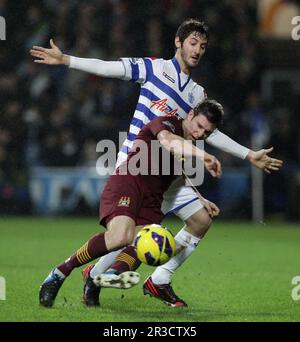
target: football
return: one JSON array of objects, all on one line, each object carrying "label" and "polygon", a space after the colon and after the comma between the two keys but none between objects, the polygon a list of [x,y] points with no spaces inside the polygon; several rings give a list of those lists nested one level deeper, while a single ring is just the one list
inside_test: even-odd
[{"label": "football", "polygon": [[174,237],[170,231],[166,228],[160,225],[155,224],[151,224],[146,226],[142,228],[135,238],[134,242],[137,252],[137,256],[140,261],[145,264],[152,266],[156,266],[161,265],[165,263],[170,260],[174,254],[176,249],[176,243]]}]

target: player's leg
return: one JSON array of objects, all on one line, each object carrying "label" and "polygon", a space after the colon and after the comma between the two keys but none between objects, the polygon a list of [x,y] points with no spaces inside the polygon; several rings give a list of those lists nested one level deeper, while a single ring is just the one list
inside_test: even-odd
[{"label": "player's leg", "polygon": [[140,208],[142,201],[142,191],[140,191],[140,178],[129,175],[113,175],[108,180],[102,193],[100,201],[100,223],[107,227],[107,231],[96,235],[85,244],[74,254],[63,263],[56,267],[45,280],[40,289],[40,303],[45,306],[52,306],[59,290],[64,280],[71,273],[74,268],[81,266],[112,251],[117,250],[131,243],[135,233],[136,222],[135,224],[136,215]]},{"label": "player's leg", "polygon": [[[94,279],[90,275],[84,285],[84,303],[89,306],[99,305],[99,295],[101,287],[130,288],[138,283],[139,277],[137,278],[138,273],[134,272],[139,266],[141,264],[137,257],[135,248],[131,245],[124,248],[107,271],[103,273],[94,273]],[[156,207],[141,207],[135,222],[140,223],[136,228],[135,236],[144,225],[155,222],[157,223],[161,222],[163,215],[160,209],[159,201]],[[147,195],[143,200],[147,202]],[[88,289],[91,285],[91,290]]]},{"label": "player's leg", "polygon": [[[105,187],[107,195],[103,195],[105,191],[102,194],[100,202],[100,215],[102,218],[108,216],[117,211],[120,211],[130,216],[136,220],[136,216],[139,211],[143,201],[143,184],[140,178],[129,175],[123,176],[114,176],[110,177],[111,183]],[[98,279],[95,283],[96,276],[100,276],[103,272],[108,267],[113,263],[115,256],[113,254],[98,263],[97,267],[93,268],[90,266],[83,271],[84,279],[83,302],[88,306],[95,306],[99,305],[99,298],[101,281],[105,278]],[[135,225],[134,224],[132,240],[129,243],[133,240]],[[105,261],[106,265],[102,266]],[[118,286],[118,285],[115,281],[115,285]],[[118,284],[123,286],[125,284]]]},{"label": "player's leg", "polygon": [[[185,219],[185,226],[177,233],[175,237],[176,245],[176,251],[174,257],[165,264],[157,268],[154,272],[152,276],[153,281],[157,284],[165,284],[171,282],[171,278],[176,269],[189,257],[196,248],[201,240],[204,236],[210,227],[212,220],[205,209],[201,208],[189,217]],[[188,205],[185,210],[187,211],[190,209]],[[195,205],[199,205],[196,201]]]},{"label": "player's leg", "polygon": [[[128,246],[123,249],[117,251],[111,252],[103,257],[101,257],[95,265],[90,265],[85,268],[82,273],[84,282],[83,293],[83,303],[87,306],[99,306],[100,304],[99,299],[101,288],[100,282],[106,279],[100,276],[108,271],[111,274],[116,274],[118,275],[123,272],[135,271],[138,267],[140,263],[136,257],[136,253],[132,246]],[[128,288],[134,285],[131,276],[129,283],[124,283],[121,278],[119,284],[115,282],[115,286],[123,287],[124,288]],[[134,273],[135,281],[137,281],[137,277]],[[110,285],[107,282],[107,277],[106,280],[106,285]]]},{"label": "player's leg", "polygon": [[[134,246],[132,244],[134,240],[133,238],[131,245],[127,246],[124,248],[122,250],[116,257],[112,264],[110,266],[105,272],[110,273],[120,274],[127,271],[134,271],[140,266],[141,262],[138,260],[136,250]],[[135,229],[135,233],[134,238],[135,238],[138,233],[143,227],[143,225],[138,225]]]},{"label": "player's leg", "polygon": [[[140,266],[140,262],[137,258],[135,248],[131,245],[121,250],[116,252],[118,253],[112,252],[107,255],[109,260],[101,258],[95,266],[90,265],[83,270],[84,287],[83,290],[83,303],[87,306],[100,306],[99,298],[100,292],[102,287],[126,288],[130,288],[139,282],[139,275],[133,272]],[[123,273],[127,273],[120,277],[115,277],[114,275],[118,276]]]},{"label": "player's leg", "polygon": [[[96,284],[99,288],[105,287],[121,289],[128,289],[139,283],[140,277],[138,273],[134,272],[141,264],[137,257],[136,250],[133,245],[127,245],[115,259],[111,266],[104,272],[95,276],[92,283]],[[143,226],[136,226],[134,235],[131,242],[133,242],[133,239],[142,227]]]},{"label": "player's leg", "polygon": [[186,225],[179,231],[175,237],[177,254],[174,256],[165,264],[156,268],[154,272],[145,282],[143,288],[145,293],[162,300],[167,304],[173,307],[187,306],[184,300],[179,297],[174,291],[171,285],[171,278],[174,273],[193,252],[198,244],[209,228],[211,220],[204,208],[202,208],[188,219],[186,221]]},{"label": "player's leg", "polygon": [[179,231],[175,237],[176,243],[176,253],[174,257],[169,260],[166,264],[156,268],[154,272],[144,283],[144,293],[153,296],[162,300],[167,304],[175,307],[180,306],[186,306],[185,302],[177,296],[171,286],[171,277],[178,267],[190,256],[206,233],[211,225],[211,219],[191,188],[187,187],[180,187],[180,181],[166,193],[165,200],[163,204],[163,211],[166,212],[172,211],[185,222],[185,226]]},{"label": "player's leg", "polygon": [[109,268],[104,272],[102,273],[109,273],[120,274],[124,272],[130,271],[134,271],[140,266],[141,262],[137,259],[137,255],[135,247],[131,245],[126,247],[117,256]]},{"label": "player's leg", "polygon": [[[124,249],[120,249],[116,251],[111,252],[108,254],[100,258],[97,263],[91,267],[89,266],[90,270],[89,272],[89,276],[93,279],[98,276],[105,272],[117,261],[121,264],[118,268],[119,269],[120,267],[120,273],[123,271],[127,271],[134,267],[131,266],[131,256],[132,252],[131,251],[132,247],[129,246]],[[136,226],[136,233],[139,231],[142,226],[138,226],[137,228]],[[118,257],[121,252],[122,251],[123,251],[122,257]]]},{"label": "player's leg", "polygon": [[108,254],[100,258],[95,264],[91,270],[90,274],[92,278],[96,277],[98,275],[103,273],[108,270],[122,250],[123,249],[119,249],[119,250],[111,252]]},{"label": "player's leg", "polygon": [[84,284],[83,291],[83,303],[87,306],[99,306],[100,304],[99,298],[101,289],[99,285],[94,282],[94,278],[108,270],[122,250],[122,249],[115,251],[111,252],[104,256],[99,259],[95,265],[91,264],[84,268],[82,272]]},{"label": "player's leg", "polygon": [[[137,225],[135,229],[135,236],[140,230],[143,226],[148,224],[157,223],[159,224],[162,220],[164,216],[160,208],[160,201],[155,199],[151,194],[150,196],[151,200],[149,203],[149,198],[146,194],[142,201],[147,204],[151,203],[150,207],[146,206],[142,206],[139,211],[136,218]],[[121,252],[116,258],[114,262],[110,267],[105,273],[108,274],[115,274],[119,275],[125,272],[130,271],[134,271],[140,266],[141,262],[138,260],[136,251],[135,246],[131,245],[124,248]],[[101,276],[101,273],[95,276],[95,282],[97,277]]]},{"label": "player's leg", "polygon": [[53,305],[58,292],[66,277],[68,277],[73,270],[73,269],[85,264],[97,258],[106,254],[110,251],[117,249],[129,244],[133,239],[135,231],[135,221],[130,217],[121,215],[111,218],[107,225],[107,231],[104,233],[100,233],[96,235],[89,240],[71,256],[64,262],[53,269],[42,285],[40,289],[39,297],[41,305],[49,307]]}]

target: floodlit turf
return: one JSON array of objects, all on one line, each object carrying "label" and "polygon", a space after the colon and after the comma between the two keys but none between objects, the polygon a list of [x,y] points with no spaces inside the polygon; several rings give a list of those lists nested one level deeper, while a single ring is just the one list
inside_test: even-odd
[{"label": "floodlit turf", "polygon": [[[215,321],[300,321],[300,301],[293,301],[291,297],[292,286],[291,281],[293,277],[300,274],[299,258],[300,246],[300,226],[284,224],[253,225],[249,223],[239,223],[217,222],[194,253],[174,276],[173,283],[175,291],[189,304],[188,308],[169,308],[159,301],[143,295],[141,283],[131,290],[104,289],[101,295],[101,308],[85,308],[81,302],[82,281],[80,270],[75,270],[62,287],[55,305],[51,310],[38,306],[38,290],[41,283],[53,266],[65,259],[91,236],[99,230],[96,219],[85,219],[79,218],[65,219],[15,218],[2,218],[0,222],[0,275],[6,279],[6,300],[0,300],[0,321],[97,321],[95,322],[125,321],[129,322],[142,321],[154,322],[159,321],[188,321],[192,322]],[[166,220],[164,224],[176,231],[181,226],[178,220]],[[151,267],[143,266],[139,269],[143,280],[153,271]]]}]

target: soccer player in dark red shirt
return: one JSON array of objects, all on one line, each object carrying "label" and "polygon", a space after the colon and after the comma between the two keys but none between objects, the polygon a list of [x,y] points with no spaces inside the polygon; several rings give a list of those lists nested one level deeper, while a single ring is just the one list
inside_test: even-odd
[{"label": "soccer player in dark red shirt", "polygon": [[[97,234],[88,241],[64,262],[53,269],[43,283],[40,289],[39,298],[41,305],[48,307],[53,305],[58,292],[66,277],[70,275],[73,269],[89,262],[114,250],[130,245],[133,241],[136,234],[143,225],[161,222],[164,216],[161,210],[161,205],[163,198],[163,194],[176,177],[175,170],[176,160],[181,157],[195,157],[201,160],[206,168],[211,171],[215,168],[216,174],[220,174],[219,162],[215,163],[215,158],[196,147],[190,142],[201,139],[205,139],[217,128],[223,117],[223,107],[214,100],[205,100],[189,112],[185,120],[175,116],[171,117],[165,116],[156,118],[145,126],[140,132],[132,149],[126,161],[118,167],[114,174],[109,178],[100,199],[100,223],[107,228],[107,232]],[[159,142],[165,150],[172,152],[171,165],[166,175],[161,167],[161,157],[152,154],[153,144],[155,140]],[[142,143],[146,146],[143,161],[148,160],[145,174],[132,174],[132,161],[141,151],[142,145],[137,146]],[[126,275],[130,277],[129,282],[134,283],[139,282],[139,275],[135,272],[124,273],[116,278],[119,287],[126,287]],[[207,201],[206,205],[213,216],[219,214],[219,209],[214,203]],[[158,172],[151,174],[153,164],[158,163]],[[136,259],[135,249],[131,247],[132,258]],[[133,264],[133,270],[137,266]]]}]

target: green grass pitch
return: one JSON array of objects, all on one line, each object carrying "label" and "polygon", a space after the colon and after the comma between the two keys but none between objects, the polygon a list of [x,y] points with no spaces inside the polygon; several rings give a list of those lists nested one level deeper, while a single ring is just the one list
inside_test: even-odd
[{"label": "green grass pitch", "polygon": [[[183,321],[195,322],[216,321],[300,321],[300,301],[293,301],[291,295],[292,287],[291,281],[294,276],[300,275],[299,255],[300,247],[300,227],[295,225],[268,223],[264,225],[254,225],[247,223],[216,222],[194,253],[177,272],[173,279],[174,290],[189,304],[188,308],[169,308],[159,301],[142,294],[142,283],[130,290],[104,289],[101,294],[101,308],[85,308],[81,302],[82,281],[80,269],[75,270],[60,290],[54,307],[49,309],[38,306],[38,294],[39,286],[53,266],[64,260],[92,235],[99,231],[96,219],[68,218],[45,219],[37,218],[2,218],[0,222],[0,275],[6,279],[6,300],[0,300],[0,321],[84,321],[105,322],[124,321],[128,322],[145,321],[149,322],[164,321],[178,322]],[[163,223],[175,232],[180,228],[180,222],[170,218]],[[144,265],[139,269],[143,281],[154,269]]]}]

